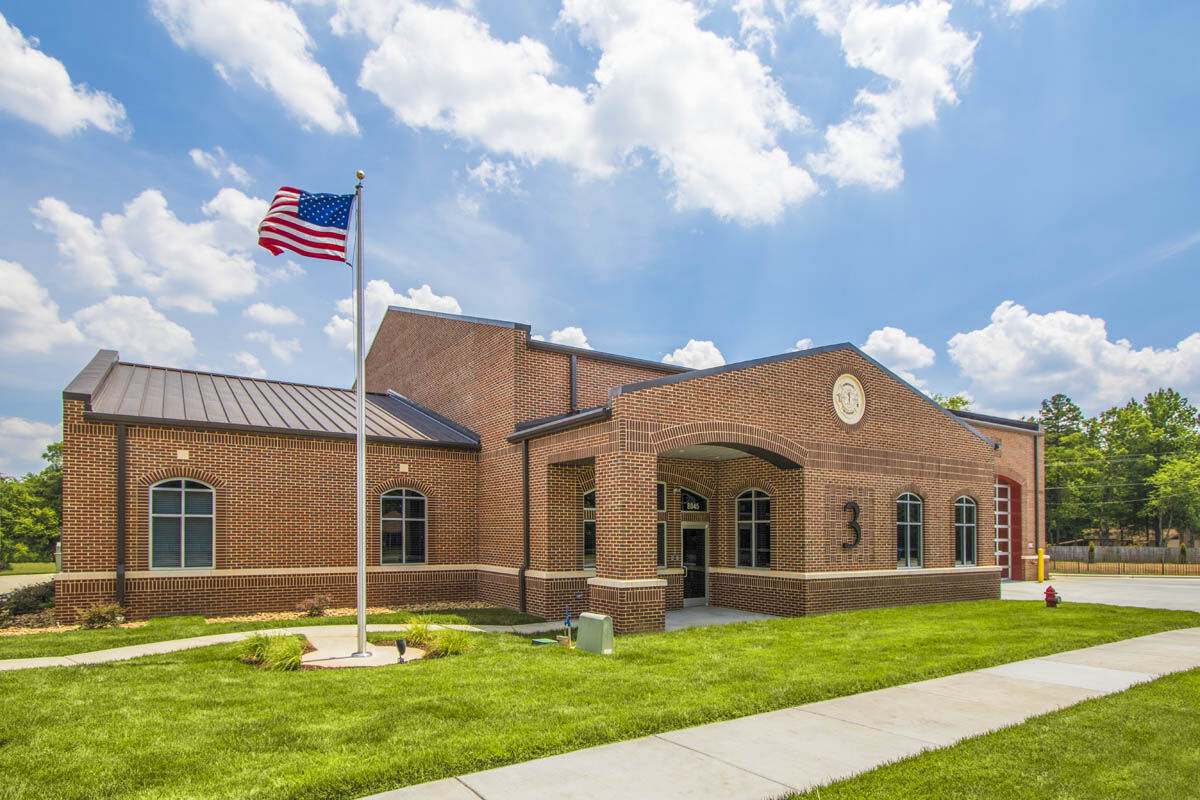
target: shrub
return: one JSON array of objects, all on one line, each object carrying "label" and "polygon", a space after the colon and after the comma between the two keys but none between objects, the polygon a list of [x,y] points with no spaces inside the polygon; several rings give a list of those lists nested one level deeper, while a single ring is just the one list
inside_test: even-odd
[{"label": "shrub", "polygon": [[266,647],[262,663],[262,667],[275,671],[295,671],[301,667],[302,647],[299,636],[271,636]]},{"label": "shrub", "polygon": [[297,610],[310,617],[319,617],[324,616],[327,611],[332,605],[331,599],[327,596],[323,595],[319,595],[303,601],[297,606]]},{"label": "shrub", "polygon": [[267,647],[271,637],[260,633],[251,636],[239,642],[235,650],[235,656],[245,663],[256,665],[262,665]]},{"label": "shrub", "polygon": [[0,610],[13,615],[32,613],[48,608],[54,608],[54,582],[52,580],[24,587],[11,592],[0,604]]},{"label": "shrub", "polygon": [[1095,542],[1089,542],[1088,549],[1087,559],[1089,564],[1095,563],[1096,553],[1095,546]]},{"label": "shrub", "polygon": [[475,645],[475,641],[471,635],[465,631],[447,628],[438,630],[433,635],[430,647],[426,656],[439,657],[462,654],[471,650]]},{"label": "shrub", "polygon": [[1184,564],[1188,563],[1188,554],[1186,545],[1181,542],[1179,549],[1179,563]]},{"label": "shrub", "polygon": [[99,604],[79,613],[76,621],[82,629],[95,629],[116,627],[119,623],[124,621],[124,610],[117,604]]},{"label": "shrub", "polygon": [[408,620],[406,624],[406,633],[405,637],[409,645],[416,647],[422,647],[431,641],[434,636],[434,630],[426,619],[413,615]]}]

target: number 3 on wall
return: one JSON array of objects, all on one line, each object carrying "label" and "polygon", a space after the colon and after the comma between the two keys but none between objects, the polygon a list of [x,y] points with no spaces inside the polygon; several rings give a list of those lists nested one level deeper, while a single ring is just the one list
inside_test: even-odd
[{"label": "number 3 on wall", "polygon": [[857,502],[853,501],[847,501],[842,510],[851,512],[852,516],[848,524],[854,535],[853,541],[849,542],[843,542],[842,547],[847,549],[855,547],[860,544],[862,536],[862,530],[858,520],[860,512],[860,508]]}]

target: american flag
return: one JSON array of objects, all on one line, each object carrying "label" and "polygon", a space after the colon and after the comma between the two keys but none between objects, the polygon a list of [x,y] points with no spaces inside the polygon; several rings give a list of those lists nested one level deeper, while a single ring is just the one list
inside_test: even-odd
[{"label": "american flag", "polygon": [[267,214],[258,227],[258,243],[275,255],[290,250],[307,257],[346,261],[346,243],[350,214],[355,195],[315,194],[284,186],[277,191]]}]

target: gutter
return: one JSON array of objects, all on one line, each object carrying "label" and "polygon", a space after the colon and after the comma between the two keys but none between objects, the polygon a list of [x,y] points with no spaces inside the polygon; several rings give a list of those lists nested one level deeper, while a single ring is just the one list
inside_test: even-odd
[{"label": "gutter", "polygon": [[116,479],[117,487],[116,530],[116,570],[115,597],[117,605],[123,606],[125,598],[125,581],[127,549],[126,543],[127,497],[127,425],[119,422],[116,427]]},{"label": "gutter", "polygon": [[506,437],[507,441],[516,444],[545,435],[609,419],[612,413],[612,406],[602,406],[516,432]]},{"label": "gutter", "polygon": [[518,573],[519,609],[523,613],[527,611],[526,574],[530,565],[530,543],[531,529],[529,440],[525,439],[522,444],[523,478],[523,561]]}]

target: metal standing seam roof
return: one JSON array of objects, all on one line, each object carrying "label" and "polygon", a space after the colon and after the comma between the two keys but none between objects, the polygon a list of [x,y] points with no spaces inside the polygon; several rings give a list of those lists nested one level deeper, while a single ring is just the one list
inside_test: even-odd
[{"label": "metal standing seam roof", "polygon": [[[355,393],[351,390],[119,362],[113,351],[101,351],[64,394],[86,400],[89,415],[117,420],[144,421],[260,431],[343,437],[355,435]],[[366,410],[367,436],[372,439],[478,448],[478,435],[393,392],[382,394],[368,392]]]}]

